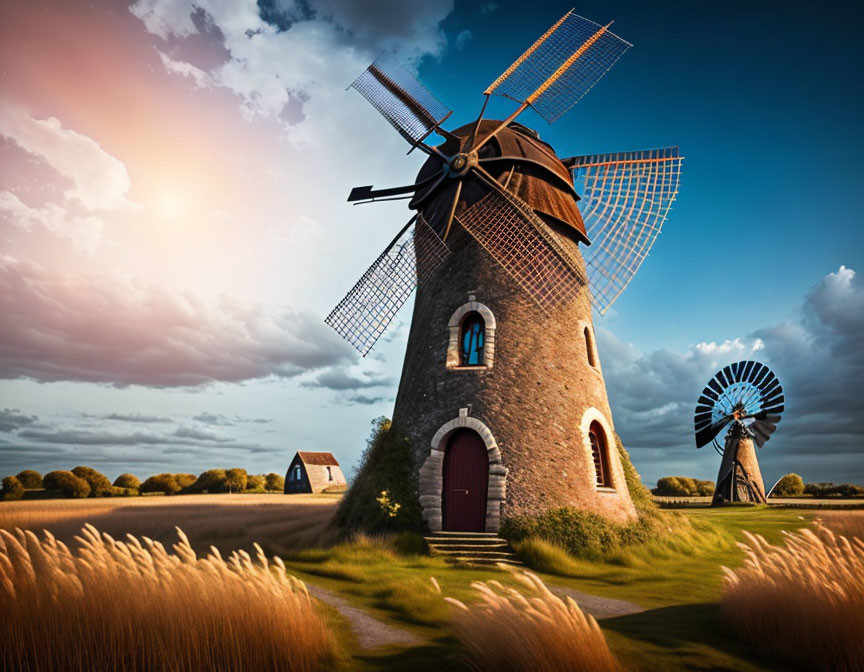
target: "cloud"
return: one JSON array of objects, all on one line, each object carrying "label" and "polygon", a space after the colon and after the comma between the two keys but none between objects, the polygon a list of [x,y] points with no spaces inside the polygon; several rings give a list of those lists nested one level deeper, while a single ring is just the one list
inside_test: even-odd
[{"label": "cloud", "polygon": [[77,250],[92,255],[100,239],[104,225],[101,217],[94,213],[132,210],[138,207],[125,198],[131,184],[124,164],[103,150],[97,142],[70,129],[64,128],[57,118],[35,119],[19,108],[4,106],[0,108],[0,133],[25,151],[43,161],[72,185],[63,192],[63,204],[47,202],[35,207],[25,203],[12,191],[0,191],[0,211],[13,225],[26,230],[39,226],[71,241]]},{"label": "cloud", "polygon": [[461,51],[472,37],[471,31],[466,29],[462,31],[456,36],[455,41],[455,47]]},{"label": "cloud", "polygon": [[864,350],[861,346],[861,335],[864,331],[864,287],[853,270],[843,266],[823,278],[804,298],[795,318],[729,341],[699,343],[680,353],[664,350],[642,353],[604,329],[598,329],[604,372],[616,427],[639,469],[649,482],[674,470],[714,479],[718,465],[713,457],[697,454],[693,440],[692,417],[697,397],[711,376],[721,367],[741,359],[754,358],[770,366],[782,383],[786,397],[786,410],[776,433],[760,454],[760,462],[771,477],[796,470],[809,480],[864,480],[864,412],[860,392],[864,372]]},{"label": "cloud", "polygon": [[4,106],[0,111],[0,133],[12,140],[26,151],[43,159],[62,175],[70,179],[73,186],[63,194],[68,200],[76,201],[89,211],[133,208],[134,204],[127,200],[126,195],[130,187],[130,180],[123,163],[103,150],[99,144],[92,139],[62,126],[59,120],[54,117],[46,119],[34,119],[20,109]]},{"label": "cloud", "polygon": [[4,317],[4,328],[0,336],[0,378],[29,378],[44,382],[67,380],[109,383],[117,386],[140,385],[157,387],[198,386],[217,381],[237,382],[270,376],[286,378],[356,360],[356,353],[314,315],[284,309],[273,314],[260,306],[241,305],[225,296],[215,305],[206,304],[187,293],[176,293],[120,275],[59,275],[32,262],[0,256],[0,312]]},{"label": "cloud", "polygon": [[137,414],[131,414],[112,413],[100,417],[104,419],[124,422],[148,424],[166,423],[171,422],[171,419],[167,417]]},{"label": "cloud", "polygon": [[384,396],[372,396],[361,394],[356,394],[352,395],[348,395],[343,399],[350,404],[365,405],[374,405],[385,402],[389,399]]},{"label": "cloud", "polygon": [[12,432],[24,427],[31,425],[38,421],[38,416],[29,416],[22,413],[17,409],[3,408],[0,412],[0,432]]},{"label": "cloud", "polygon": [[32,230],[33,225],[38,225],[55,234],[71,241],[76,249],[87,254],[93,254],[101,237],[104,224],[100,218],[91,216],[76,216],[57,204],[49,203],[40,208],[32,208],[23,203],[19,198],[9,191],[0,191],[0,212],[4,212],[12,224],[25,230]]},{"label": "cloud", "polygon": [[363,374],[363,377],[352,375],[341,369],[333,369],[321,373],[311,381],[304,381],[301,385],[307,388],[324,388],[337,391],[356,390],[390,385],[393,381],[388,377],[384,377],[371,373]]},{"label": "cloud", "polygon": [[193,417],[193,419],[205,424],[217,426],[233,426],[234,423],[223,415],[205,412],[203,412]]},{"label": "cloud", "polygon": [[[249,0],[227,3],[216,0],[199,0],[193,4],[179,0],[140,0],[130,7],[131,13],[141,19],[148,31],[165,41],[182,40],[199,32],[194,17],[204,13],[208,30],[222,36],[222,45],[230,55],[227,61],[207,72],[194,68],[215,83],[234,91],[247,115],[282,119],[291,129],[291,141],[307,145],[331,134],[334,127],[353,128],[355,102],[347,105],[335,96],[383,50],[395,50],[407,63],[416,64],[425,57],[441,55],[446,46],[446,38],[439,24],[453,9],[453,0],[432,0],[422,3],[408,3],[398,0],[307,0],[301,3],[290,0]],[[183,67],[180,60],[161,58],[168,71],[176,73]],[[196,78],[196,71],[186,69],[183,73]]]},{"label": "cloud", "polygon": [[163,65],[168,72],[192,79],[197,87],[202,88],[209,88],[212,84],[212,79],[208,73],[192,64],[187,62],[173,59],[163,52],[157,49],[157,52]]},{"label": "cloud", "polygon": [[220,443],[226,443],[233,442],[235,439],[222,436],[212,432],[195,428],[185,427],[180,427],[172,434],[176,437],[191,439],[198,441]]}]

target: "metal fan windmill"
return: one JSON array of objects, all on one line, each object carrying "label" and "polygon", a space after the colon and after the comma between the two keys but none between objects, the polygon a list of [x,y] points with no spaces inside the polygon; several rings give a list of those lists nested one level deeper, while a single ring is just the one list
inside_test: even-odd
[{"label": "metal fan windmill", "polygon": [[[712,505],[738,501],[766,503],[764,484],[759,467],[754,444],[761,448],[775,430],[784,409],[783,389],[774,373],[766,365],[753,361],[742,361],[725,367],[716,373],[702,392],[697,403],[694,419],[695,436],[697,449],[711,442],[722,458]],[[723,447],[718,444],[716,437],[729,424]]]},{"label": "metal fan windmill", "polygon": [[[408,197],[415,213],[325,320],[365,356],[416,287],[417,296],[392,426],[414,445],[422,516],[430,530],[495,531],[505,502],[512,514],[533,513],[555,506],[579,506],[623,522],[635,516],[615,446],[614,430],[594,339],[591,304],[602,313],[618,298],[650,251],[677,193],[682,158],[676,148],[562,158],[533,130],[515,121],[529,106],[551,124],[575,105],[631,45],[605,27],[569,12],[538,39],[484,91],[485,101],[476,121],[449,131],[441,127],[452,113],[388,54],[382,55],[352,84],[415,149],[429,155],[413,184],[389,189],[353,188],[348,200],[357,203]],[[516,101],[516,109],[504,120],[483,119],[486,107],[493,94]],[[433,133],[444,139],[438,146],[426,143]],[[573,178],[584,184],[577,195]]]}]

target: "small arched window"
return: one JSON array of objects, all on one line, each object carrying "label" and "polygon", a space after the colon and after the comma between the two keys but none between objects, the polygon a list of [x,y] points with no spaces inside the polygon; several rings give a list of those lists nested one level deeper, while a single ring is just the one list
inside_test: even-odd
[{"label": "small arched window", "polygon": [[596,477],[597,486],[602,487],[612,487],[611,476],[609,472],[608,459],[608,449],[605,432],[597,421],[591,423],[589,431],[589,436]]},{"label": "small arched window", "polygon": [[302,473],[300,465],[295,465],[294,469],[293,470],[293,479],[294,481],[298,481],[302,480]]},{"label": "small arched window", "polygon": [[485,322],[478,312],[472,312],[465,317],[462,323],[460,345],[461,343],[461,366],[480,366],[484,364],[483,351],[485,336]]},{"label": "small arched window", "polygon": [[590,329],[587,325],[584,329],[584,338],[586,347],[588,363],[591,367],[596,368],[596,359],[592,334]]}]

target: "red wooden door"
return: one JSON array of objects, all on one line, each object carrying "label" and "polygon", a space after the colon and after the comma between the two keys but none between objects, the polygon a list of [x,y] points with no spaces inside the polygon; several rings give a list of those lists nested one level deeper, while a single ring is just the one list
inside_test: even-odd
[{"label": "red wooden door", "polygon": [[443,529],[451,531],[465,531],[480,532],[485,531],[485,522],[488,476],[488,459],[486,447],[480,436],[472,430],[460,430],[452,436],[445,453],[443,468]]}]

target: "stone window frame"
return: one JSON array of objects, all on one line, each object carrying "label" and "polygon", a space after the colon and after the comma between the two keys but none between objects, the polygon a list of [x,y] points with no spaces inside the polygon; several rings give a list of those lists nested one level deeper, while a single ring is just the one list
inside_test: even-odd
[{"label": "stone window frame", "polygon": [[443,524],[442,499],[443,485],[443,463],[448,442],[453,433],[460,429],[469,429],[475,431],[481,438],[486,446],[489,465],[485,521],[485,532],[498,532],[500,525],[500,515],[501,505],[506,497],[506,478],[509,470],[502,464],[501,454],[491,430],[481,421],[468,415],[468,408],[461,408],[457,417],[443,424],[434,435],[430,443],[430,451],[419,471],[419,501],[421,508],[421,514],[431,532],[441,531]]},{"label": "stone window frame", "polygon": [[585,347],[586,357],[586,361],[589,365],[590,369],[602,377],[602,371],[596,343],[596,335],[592,326],[587,320],[580,320],[578,324],[579,326],[581,339]]},{"label": "stone window frame", "polygon": [[[449,337],[446,360],[446,368],[455,370],[492,369],[494,362],[496,321],[493,313],[487,306],[477,301],[475,295],[469,293],[469,301],[455,310],[448,323]],[[461,363],[461,345],[460,341],[462,326],[465,317],[474,312],[478,313],[484,322],[483,364],[466,366]]]},{"label": "stone window frame", "polygon": [[[609,421],[603,413],[594,407],[590,407],[584,412],[580,425],[580,431],[582,438],[586,462],[590,467],[590,474],[597,492],[615,493],[623,484],[619,483],[619,471],[616,467],[617,463],[612,448],[614,444],[614,430]],[[608,469],[608,485],[601,485],[597,482],[593,459],[593,453],[590,441],[590,433],[591,427],[595,422],[602,430],[604,435],[601,440],[605,439],[606,453],[606,465]]]}]

